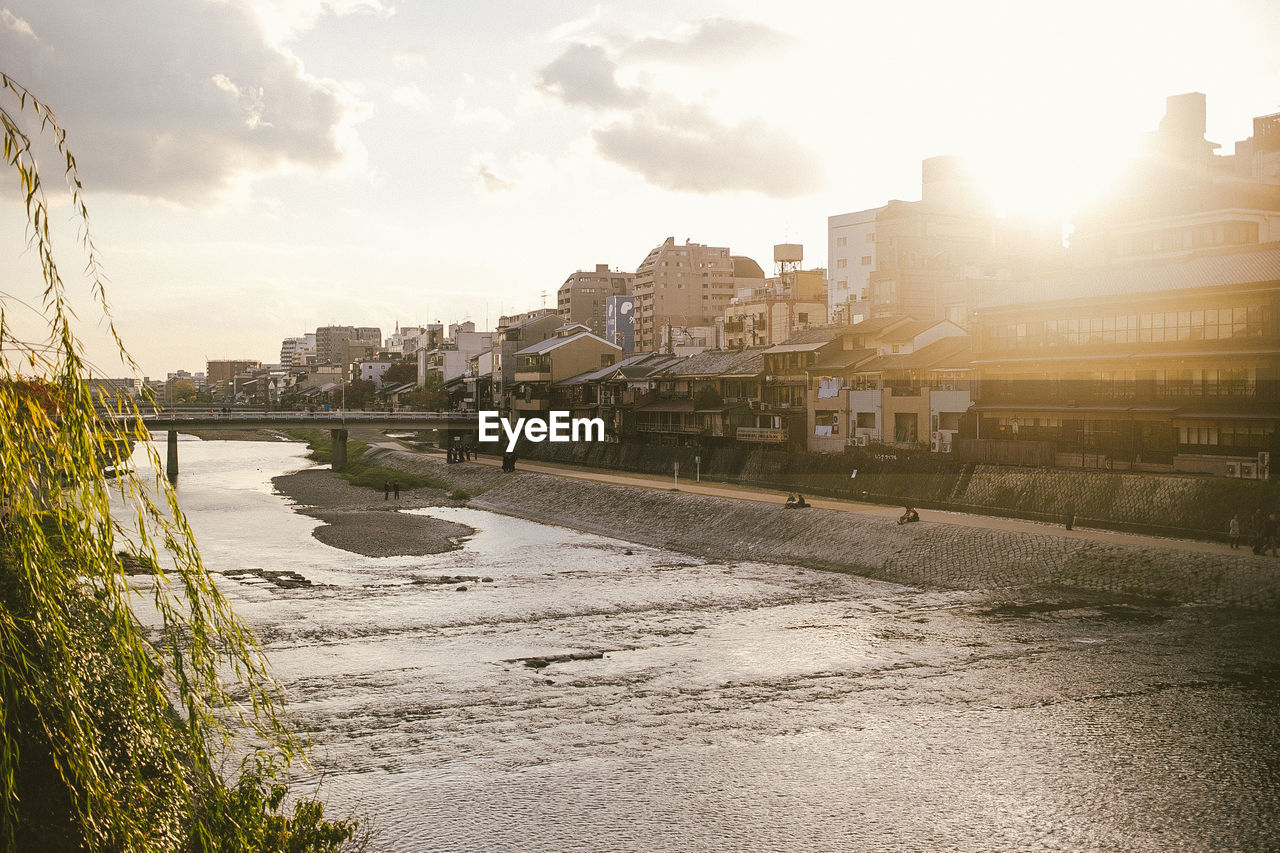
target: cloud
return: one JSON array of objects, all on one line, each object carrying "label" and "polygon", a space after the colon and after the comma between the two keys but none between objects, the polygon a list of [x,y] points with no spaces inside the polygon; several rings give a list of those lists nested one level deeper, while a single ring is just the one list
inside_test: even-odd
[{"label": "cloud", "polygon": [[291,165],[322,169],[339,164],[347,153],[342,140],[362,109],[339,85],[308,75],[298,61],[269,43],[256,17],[238,5],[197,0],[138,0],[127,5],[46,3],[41,0],[10,0],[7,11],[41,36],[38,43],[12,26],[0,27],[0,51],[7,69],[56,110],[67,129],[84,179],[95,190],[111,190],[190,203],[200,201],[249,175]]},{"label": "cloud", "polygon": [[711,18],[700,21],[682,38],[649,37],[637,40],[625,49],[623,54],[626,59],[657,60],[681,64],[704,65],[746,60],[790,51],[798,42],[794,37],[758,22],[721,18]]},{"label": "cloud", "polygon": [[15,15],[7,8],[0,8],[0,22],[4,27],[29,38],[36,39],[35,33],[27,21]]},{"label": "cloud", "polygon": [[617,81],[619,66],[654,61],[719,67],[793,47],[795,39],[763,24],[715,17],[697,22],[677,38],[646,37],[625,42],[613,38],[617,60],[601,45],[574,42],[538,73],[538,87],[570,106],[611,110],[624,115],[591,133],[598,155],[635,173],[653,185],[672,190],[697,193],[758,192],[780,199],[805,195],[821,188],[825,170],[820,155],[787,129],[755,116],[734,123],[715,118],[705,105],[688,105],[670,94],[652,89],[650,78],[641,76],[641,85],[623,88]]},{"label": "cloud", "polygon": [[481,185],[487,193],[511,191],[515,187],[512,182],[501,177],[494,171],[492,165],[486,162],[481,162],[474,167],[475,172],[480,179]]},{"label": "cloud", "polygon": [[400,47],[393,52],[392,59],[394,66],[403,70],[428,67],[429,57],[426,51],[418,48]]},{"label": "cloud", "polygon": [[666,108],[643,111],[592,133],[599,155],[636,173],[655,186],[677,191],[704,193],[752,191],[779,198],[791,198],[807,194],[821,188],[825,174],[818,154],[786,131],[753,117],[736,124],[724,123],[694,108]]},{"label": "cloud", "polygon": [[631,106],[644,101],[645,93],[641,90],[620,87],[615,78],[616,64],[601,46],[574,42],[556,59],[540,71],[538,77],[539,87],[570,105],[579,105],[597,108],[610,108]]},{"label": "cloud", "polygon": [[430,102],[428,97],[417,85],[408,85],[395,88],[391,93],[391,97],[394,102],[410,110],[426,114],[430,111]]}]

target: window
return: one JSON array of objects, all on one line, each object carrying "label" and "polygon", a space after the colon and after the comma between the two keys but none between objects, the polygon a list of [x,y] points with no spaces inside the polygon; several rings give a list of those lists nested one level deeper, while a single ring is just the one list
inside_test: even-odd
[{"label": "window", "polygon": [[847,238],[843,236],[838,237],[836,243],[837,247],[845,247],[847,244]]},{"label": "window", "polygon": [[868,255],[861,256],[861,265],[866,266],[871,265],[872,261],[872,256]]},{"label": "window", "polygon": [[875,239],[874,232],[870,232],[866,234],[866,243],[874,243]]},{"label": "window", "polygon": [[875,412],[858,412],[856,415],[856,427],[862,429],[875,429]]},{"label": "window", "polygon": [[807,312],[797,312],[797,322],[801,324],[807,324],[809,321]]},{"label": "window", "polygon": [[837,260],[837,268],[843,269],[847,267],[847,259],[841,258]]}]

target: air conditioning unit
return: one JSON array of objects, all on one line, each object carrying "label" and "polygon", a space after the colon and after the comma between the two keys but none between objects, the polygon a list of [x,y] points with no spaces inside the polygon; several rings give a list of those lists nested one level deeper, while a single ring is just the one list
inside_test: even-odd
[{"label": "air conditioning unit", "polygon": [[939,443],[936,439],[931,442],[931,452],[939,452]]},{"label": "air conditioning unit", "polygon": [[1255,463],[1251,462],[1241,462],[1239,465],[1239,477],[1245,479],[1257,479],[1257,468]]},{"label": "air conditioning unit", "polygon": [[952,452],[952,445],[949,441],[940,445],[940,452],[944,453],[948,453]]},{"label": "air conditioning unit", "polygon": [[868,437],[865,435],[857,435],[855,438],[855,446],[867,446],[868,442]]},{"label": "air conditioning unit", "polygon": [[1239,471],[1236,463],[1227,463],[1225,467],[1225,476],[1232,478],[1235,478],[1239,476]]}]

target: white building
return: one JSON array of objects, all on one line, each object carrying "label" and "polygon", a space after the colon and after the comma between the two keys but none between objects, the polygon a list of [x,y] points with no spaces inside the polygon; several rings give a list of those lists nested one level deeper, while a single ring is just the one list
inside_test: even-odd
[{"label": "white building", "polygon": [[828,217],[828,257],[827,284],[828,322],[841,325],[855,323],[872,316],[869,306],[870,276],[876,265],[876,217],[885,207],[881,207]]},{"label": "white building", "polygon": [[280,363],[283,368],[288,369],[296,366],[300,367],[306,364],[308,356],[314,357],[316,353],[316,333],[309,333],[301,336],[285,338],[281,344]]}]

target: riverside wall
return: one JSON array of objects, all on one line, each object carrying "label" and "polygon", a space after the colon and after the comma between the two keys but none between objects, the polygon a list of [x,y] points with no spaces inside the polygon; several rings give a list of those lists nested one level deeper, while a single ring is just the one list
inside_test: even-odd
[{"label": "riverside wall", "polygon": [[365,456],[384,466],[428,474],[476,494],[471,505],[497,512],[719,560],[757,560],[848,572],[907,585],[977,590],[1050,585],[1159,598],[1167,601],[1270,608],[1280,607],[1280,560],[1253,556],[1246,548],[1232,554],[1209,554],[1170,548],[1104,544],[1055,535],[991,530],[929,521],[900,527],[892,519],[816,508],[792,512],[778,505],[602,483],[527,472],[504,474],[496,468],[469,464],[450,465],[436,458],[402,451],[374,450]]},{"label": "riverside wall", "polygon": [[1254,509],[1280,510],[1280,482],[1241,480],[1207,476],[1020,467],[961,462],[947,456],[903,449],[853,449],[843,454],[814,454],[742,447],[696,448],[615,444],[521,444],[521,455],[540,460],[641,473],[670,474],[674,463],[679,463],[682,477],[691,476],[700,467],[703,478],[850,499],[1059,522],[1071,506],[1080,525],[1152,534],[1225,541],[1229,520],[1237,513],[1246,532]]}]

